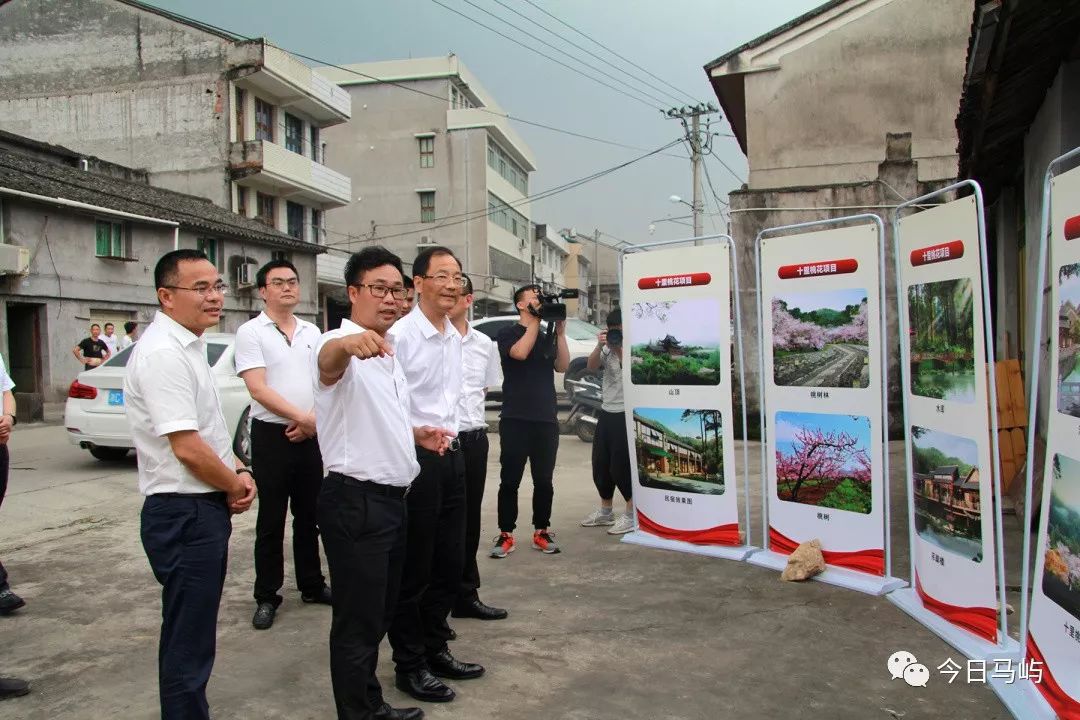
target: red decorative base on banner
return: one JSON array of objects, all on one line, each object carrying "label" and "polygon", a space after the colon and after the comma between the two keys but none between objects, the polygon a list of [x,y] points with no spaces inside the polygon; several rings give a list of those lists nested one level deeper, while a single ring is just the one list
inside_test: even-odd
[{"label": "red decorative base on banner", "polygon": [[996,611],[992,608],[955,606],[936,600],[923,590],[917,571],[915,577],[915,589],[926,608],[956,625],[996,644],[998,640],[998,617]]},{"label": "red decorative base on banner", "polygon": [[[869,549],[857,551],[833,551],[823,550],[823,554],[826,564],[880,576],[885,574],[883,549]],[[769,549],[782,554],[790,554],[797,548],[800,543],[788,538],[770,526],[769,531]]]},{"label": "red decorative base on banner", "polygon": [[1027,641],[1027,655],[1029,659],[1041,663],[1042,674],[1041,682],[1032,684],[1039,690],[1053,710],[1061,720],[1080,720],[1080,701],[1071,697],[1057,682],[1052,674],[1032,636],[1029,633]]},{"label": "red decorative base on banner", "polygon": [[739,531],[738,523],[734,523],[700,530],[681,530],[669,528],[652,521],[639,509],[637,511],[639,528],[643,531],[659,537],[701,545],[721,545],[740,546],[742,542]]}]

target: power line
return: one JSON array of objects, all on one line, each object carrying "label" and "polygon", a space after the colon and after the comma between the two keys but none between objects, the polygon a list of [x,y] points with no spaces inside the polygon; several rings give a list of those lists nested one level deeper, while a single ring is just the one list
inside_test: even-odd
[{"label": "power line", "polygon": [[676,103],[684,102],[679,96],[671,93],[638,77],[590,50],[562,36],[516,9],[508,5],[501,0],[493,0],[494,2],[575,48],[584,52],[629,77],[633,80],[661,93],[669,98],[674,99]]},{"label": "power line", "polygon": [[[636,101],[650,108],[656,107],[650,102],[607,83],[551,56],[527,44],[522,44],[517,40],[506,34],[438,0],[430,0],[435,4],[469,21],[498,35],[520,47],[523,47],[540,56],[577,74],[582,76]],[[467,4],[470,0],[464,0]],[[478,8],[485,12],[482,8]]]},{"label": "power line", "polygon": [[712,181],[707,162],[706,161],[703,165],[708,186],[716,203],[729,207],[729,203],[721,199],[714,186]]},{"label": "power line", "polygon": [[618,58],[638,69],[672,89],[676,91],[681,95],[691,100],[691,102],[696,102],[694,96],[676,87],[637,64],[585,33],[554,15],[538,5],[531,0],[525,0],[525,2],[579,35],[589,40],[613,55]]},{"label": "power line", "polygon": [[713,151],[711,141],[710,141],[707,146],[705,154],[710,155],[726,169],[733,177],[741,183],[746,180],[737,173],[718,156]]}]

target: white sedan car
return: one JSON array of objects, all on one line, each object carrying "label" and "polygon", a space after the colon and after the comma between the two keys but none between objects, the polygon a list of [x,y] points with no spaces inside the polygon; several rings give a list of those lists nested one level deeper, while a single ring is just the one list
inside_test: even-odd
[{"label": "white sedan car", "polygon": [[[596,346],[597,336],[600,331],[598,327],[578,318],[567,318],[566,332],[568,349],[570,353],[570,363],[565,376],[561,373],[557,373],[555,378],[556,388],[562,387],[568,392],[571,387],[566,385],[566,380],[577,381],[590,374],[586,367],[588,357]],[[501,330],[518,322],[519,315],[503,315],[477,319],[472,322],[473,327],[494,339]],[[501,387],[489,388],[489,392],[497,395],[501,394]],[[542,331],[546,331],[547,322],[542,322]]]},{"label": "white sedan car", "polygon": [[[99,367],[81,372],[70,386],[65,408],[65,426],[71,442],[87,450],[98,460],[118,460],[124,458],[133,445],[126,415],[123,386],[127,362],[133,346],[120,352]],[[250,460],[249,409],[251,400],[243,380],[236,375],[234,360],[234,334],[206,333],[207,353],[221,400],[225,421],[234,438],[233,451],[246,465]]]}]

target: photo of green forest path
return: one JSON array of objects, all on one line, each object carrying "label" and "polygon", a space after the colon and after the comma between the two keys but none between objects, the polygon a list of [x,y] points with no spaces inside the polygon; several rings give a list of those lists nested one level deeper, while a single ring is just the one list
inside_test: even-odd
[{"label": "photo of green forest path", "polygon": [[909,288],[908,296],[911,379],[911,392],[915,395],[958,402],[973,403],[975,399],[973,293],[971,279],[964,278],[916,285]]},{"label": "photo of green forest path", "polygon": [[912,426],[912,462],[916,531],[920,537],[942,549],[976,562],[981,562],[983,558],[980,476],[977,465],[978,447],[973,440],[918,426]]},{"label": "photo of green forest path", "polygon": [[864,289],[837,289],[807,293],[787,293],[773,297],[771,309],[774,382],[781,386],[865,388],[869,386],[868,297]]},{"label": "photo of green forest path", "polygon": [[720,329],[720,303],[717,299],[704,298],[674,301],[633,303],[630,310],[629,336],[631,352],[631,382],[638,385],[717,385],[721,382]]},{"label": "photo of green forest path", "polygon": [[672,408],[636,408],[633,412],[636,462],[640,484],[645,487],[701,494],[721,495],[725,492],[722,415],[720,410]]},{"label": "photo of green forest path", "polygon": [[1053,483],[1051,493],[1042,589],[1046,596],[1080,621],[1080,462],[1066,456],[1055,454],[1053,462]]},{"label": "photo of green forest path", "polygon": [[1059,412],[1076,417],[1080,417],[1080,363],[1078,363],[1078,350],[1080,350],[1080,262],[1062,266],[1059,270],[1058,357],[1058,395],[1057,408]]}]

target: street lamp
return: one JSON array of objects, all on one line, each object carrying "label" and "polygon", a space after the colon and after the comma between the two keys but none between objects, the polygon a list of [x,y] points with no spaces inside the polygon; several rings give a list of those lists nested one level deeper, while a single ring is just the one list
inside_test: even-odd
[{"label": "street lamp", "polygon": [[693,211],[694,207],[691,203],[684,200],[678,195],[671,195],[668,200],[672,203],[679,203],[689,206]]}]

